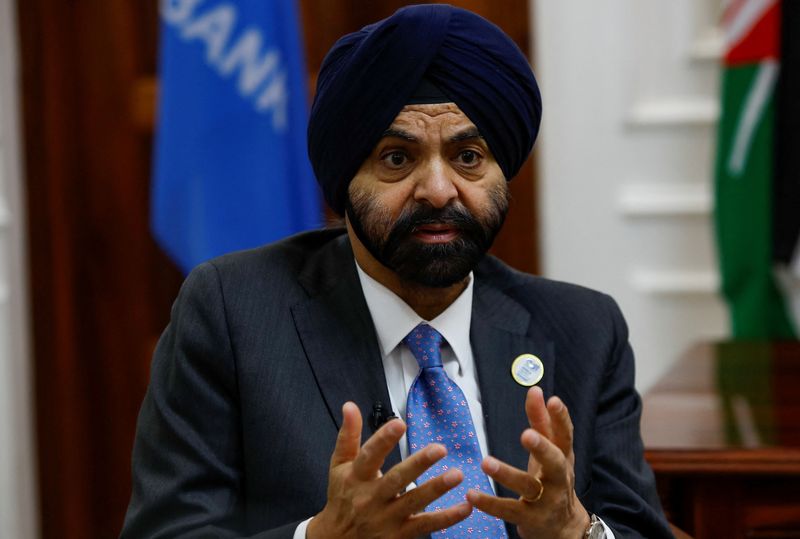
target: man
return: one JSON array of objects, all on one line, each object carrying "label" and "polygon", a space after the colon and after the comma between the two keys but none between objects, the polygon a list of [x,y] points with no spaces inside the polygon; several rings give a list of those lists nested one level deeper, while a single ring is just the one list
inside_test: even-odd
[{"label": "man", "polygon": [[644,462],[638,428],[640,402],[633,388],[633,361],[623,320],[613,301],[599,293],[518,273],[485,254],[502,224],[509,203],[506,181],[515,175],[532,148],[542,111],[538,88],[524,56],[498,28],[472,13],[446,5],[405,7],[387,19],[342,38],[328,54],[321,70],[309,127],[309,153],[328,204],[345,217],[346,228],[306,233],[261,249],[229,255],[198,267],[186,280],[153,360],[151,383],[141,412],[133,458],[134,486],[123,537],[420,537],[671,537],[658,505],[652,474]]}]

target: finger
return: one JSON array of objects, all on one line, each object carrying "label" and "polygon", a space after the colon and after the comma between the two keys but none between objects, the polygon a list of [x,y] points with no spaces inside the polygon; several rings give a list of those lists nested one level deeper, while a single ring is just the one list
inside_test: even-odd
[{"label": "finger", "polygon": [[445,456],[447,452],[444,446],[440,444],[431,444],[411,455],[407,459],[392,467],[381,479],[380,485],[376,493],[376,496],[383,499],[389,499],[394,497],[405,490],[409,483],[416,481],[418,477],[432,465]]},{"label": "finger", "polygon": [[439,511],[421,513],[411,516],[407,520],[400,528],[399,537],[417,537],[450,527],[469,516],[472,510],[472,506],[466,502],[462,502],[449,508]]},{"label": "finger", "polygon": [[353,463],[353,471],[357,478],[364,480],[368,480],[373,478],[377,475],[387,456],[398,443],[405,431],[405,425],[400,419],[393,419],[385,424],[367,440],[361,448]]},{"label": "finger", "polygon": [[546,437],[551,438],[552,434],[549,411],[547,411],[542,390],[539,386],[534,386],[528,391],[525,405],[526,413],[531,427]]},{"label": "finger", "polygon": [[564,472],[569,464],[565,456],[555,444],[535,431],[528,429],[522,433],[521,440],[522,444],[541,465],[543,473],[542,481],[558,486],[568,486],[568,474]]},{"label": "finger", "polygon": [[462,472],[457,469],[450,469],[439,476],[429,479],[414,489],[398,497],[392,508],[392,514],[400,518],[404,518],[408,516],[422,511],[431,503],[462,482],[464,477]]},{"label": "finger", "polygon": [[470,489],[467,493],[467,501],[476,508],[486,513],[515,524],[522,524],[528,504],[515,499],[497,497],[477,490]]},{"label": "finger", "polygon": [[573,442],[573,434],[574,428],[567,407],[560,398],[554,396],[549,399],[547,403],[547,408],[550,415],[553,434],[552,440],[567,458],[570,463],[574,464]]},{"label": "finger", "polygon": [[515,492],[524,498],[531,500],[538,498],[541,493],[542,486],[541,483],[528,473],[513,467],[492,457],[485,457],[480,468],[497,482]]},{"label": "finger", "polygon": [[355,459],[359,451],[361,437],[362,421],[361,415],[357,405],[349,401],[343,405],[342,409],[343,421],[338,433],[335,447],[331,459],[331,467],[337,466],[343,463],[351,461]]}]

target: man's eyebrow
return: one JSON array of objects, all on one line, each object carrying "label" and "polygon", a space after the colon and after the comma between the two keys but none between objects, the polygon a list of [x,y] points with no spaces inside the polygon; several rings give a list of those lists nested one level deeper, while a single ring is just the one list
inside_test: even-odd
[{"label": "man's eyebrow", "polygon": [[454,135],[448,139],[449,142],[454,143],[477,138],[480,139],[484,139],[477,128],[478,127],[470,127]]},{"label": "man's eyebrow", "polygon": [[390,137],[400,138],[409,142],[418,142],[418,138],[407,132],[400,129],[389,128],[383,133],[381,138]]}]

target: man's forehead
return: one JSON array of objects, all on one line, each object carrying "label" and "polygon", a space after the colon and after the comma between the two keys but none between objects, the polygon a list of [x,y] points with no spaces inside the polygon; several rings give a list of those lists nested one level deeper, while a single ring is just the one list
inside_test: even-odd
[{"label": "man's forehead", "polygon": [[397,115],[391,125],[390,129],[415,130],[425,130],[435,127],[444,131],[459,130],[470,128],[476,129],[473,123],[456,104],[452,103],[417,104],[406,105]]},{"label": "man's forehead", "polygon": [[434,116],[442,114],[453,113],[459,115],[465,116],[456,103],[452,102],[445,103],[439,103],[411,104],[405,105],[398,115],[398,117],[406,113],[412,113],[414,112]]}]

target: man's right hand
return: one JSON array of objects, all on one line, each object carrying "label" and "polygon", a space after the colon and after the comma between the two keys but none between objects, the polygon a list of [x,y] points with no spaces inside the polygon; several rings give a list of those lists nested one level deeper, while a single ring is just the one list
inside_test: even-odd
[{"label": "man's right hand", "polygon": [[451,526],[467,517],[473,509],[467,501],[437,512],[423,512],[426,506],[462,481],[464,476],[459,469],[451,469],[407,492],[406,487],[433,464],[446,455],[445,446],[432,444],[415,453],[382,475],[380,469],[386,457],[397,444],[405,431],[405,424],[399,418],[387,422],[361,447],[362,418],[358,408],[352,401],[343,406],[343,421],[331,459],[327,502],[323,510],[309,522],[306,539],[336,539],[412,538]]}]

